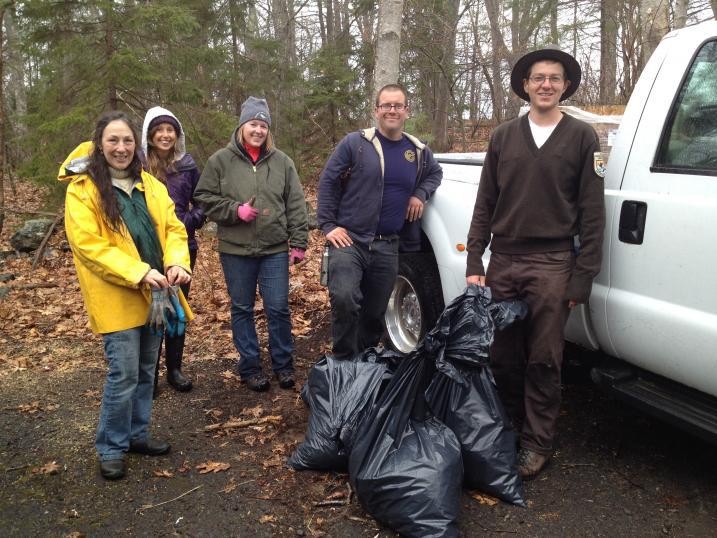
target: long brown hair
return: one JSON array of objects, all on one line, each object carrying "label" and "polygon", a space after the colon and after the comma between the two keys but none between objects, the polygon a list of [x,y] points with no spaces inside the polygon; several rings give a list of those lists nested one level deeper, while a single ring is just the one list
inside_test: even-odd
[{"label": "long brown hair", "polygon": [[151,143],[154,135],[161,125],[161,122],[150,130],[147,135],[147,159],[148,171],[157,179],[166,184],[168,174],[175,172],[175,161],[177,153],[177,142],[179,138],[179,134],[174,126],[176,137],[172,150],[167,157],[161,157]]},{"label": "long brown hair", "polygon": [[96,125],[92,141],[94,146],[93,151],[90,157],[89,174],[99,193],[99,199],[102,212],[102,218],[111,230],[119,233],[122,223],[120,210],[112,184],[108,163],[102,151],[102,136],[107,125],[113,121],[119,120],[126,124],[132,133],[135,143],[135,151],[128,169],[131,178],[140,179],[142,167],[136,150],[139,138],[136,129],[127,115],[120,111],[111,111],[102,115]]}]

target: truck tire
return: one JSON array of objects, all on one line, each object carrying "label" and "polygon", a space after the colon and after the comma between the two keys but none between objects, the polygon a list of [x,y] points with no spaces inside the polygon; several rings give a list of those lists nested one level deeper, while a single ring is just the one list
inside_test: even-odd
[{"label": "truck tire", "polygon": [[386,331],[385,340],[387,345],[393,349],[402,353],[408,353],[415,348],[425,333],[433,327],[444,307],[440,278],[435,260],[431,252],[400,254],[398,274],[388,304],[384,319]]}]

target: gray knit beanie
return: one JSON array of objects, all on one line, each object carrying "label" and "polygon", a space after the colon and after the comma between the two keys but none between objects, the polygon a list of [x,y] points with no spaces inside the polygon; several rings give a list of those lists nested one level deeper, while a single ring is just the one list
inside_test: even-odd
[{"label": "gray knit beanie", "polygon": [[271,119],[267,102],[265,99],[251,96],[242,104],[239,125],[240,126],[249,121],[254,120],[261,120],[267,123],[270,128],[271,124]]}]

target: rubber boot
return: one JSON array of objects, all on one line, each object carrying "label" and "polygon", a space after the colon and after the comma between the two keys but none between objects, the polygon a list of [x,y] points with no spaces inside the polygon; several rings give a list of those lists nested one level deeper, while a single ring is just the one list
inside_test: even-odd
[{"label": "rubber boot", "polygon": [[169,385],[179,392],[189,392],[192,388],[192,382],[182,374],[181,369],[184,341],[184,335],[166,338],[166,352],[167,380]]}]

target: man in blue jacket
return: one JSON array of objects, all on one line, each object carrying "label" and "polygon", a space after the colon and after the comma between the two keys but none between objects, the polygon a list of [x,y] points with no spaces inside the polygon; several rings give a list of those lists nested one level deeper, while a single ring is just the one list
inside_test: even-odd
[{"label": "man in blue jacket", "polygon": [[399,245],[402,252],[420,250],[420,222],[425,204],[441,182],[442,171],[428,147],[416,138],[404,132],[403,127],[409,115],[406,91],[401,85],[389,84],[378,92],[375,105],[376,127],[350,133],[337,146],[320,177],[318,200],[318,222],[329,243],[328,283],[332,312],[333,353],[336,358],[349,358],[368,347],[377,345],[383,331],[383,318],[398,270]]}]

